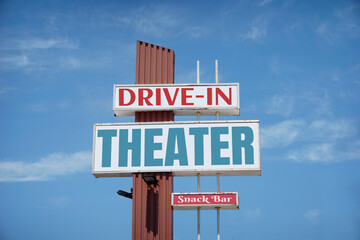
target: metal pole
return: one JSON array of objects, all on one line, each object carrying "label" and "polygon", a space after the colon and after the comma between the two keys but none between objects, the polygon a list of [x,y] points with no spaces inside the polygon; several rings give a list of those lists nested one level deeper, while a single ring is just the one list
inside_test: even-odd
[{"label": "metal pole", "polygon": [[[197,239],[200,240],[200,208],[198,208],[197,211]],[[197,60],[197,84],[201,83],[200,82],[200,62],[201,61]],[[200,192],[200,175],[201,174],[197,173],[197,191]],[[200,121],[200,113],[197,113],[197,121]]]},{"label": "metal pole", "polygon": [[220,210],[221,209],[217,208],[217,240],[220,240]]},{"label": "metal pole", "polygon": [[[197,221],[198,219],[197,226],[197,231],[198,231],[197,235],[197,239],[200,240],[200,208],[198,208],[197,211]],[[197,177],[197,191],[200,192],[200,175],[198,172]]]},{"label": "metal pole", "polygon": [[[197,84],[200,84],[200,62],[201,61],[197,60]],[[197,113],[197,121],[200,121],[200,113]]]},{"label": "metal pole", "polygon": [[[217,208],[217,240],[220,240],[220,208]],[[218,173],[217,176],[217,192],[220,192],[220,177]]]},{"label": "metal pole", "polygon": [[218,60],[215,60],[215,81],[217,85],[218,83]]},{"label": "metal pole", "polygon": [[[220,240],[220,208],[217,208],[217,240]],[[218,83],[218,60],[215,60],[215,81],[217,85]],[[220,178],[218,173],[217,176],[217,192],[220,192]],[[216,119],[218,122],[219,118],[219,114],[217,111],[216,115]]]},{"label": "metal pole", "polygon": [[[218,84],[218,60],[215,60],[215,83]],[[217,111],[216,116],[216,120],[219,120],[219,114]]]},{"label": "metal pole", "polygon": [[197,60],[197,84],[201,83],[200,82],[200,62],[201,61]]}]

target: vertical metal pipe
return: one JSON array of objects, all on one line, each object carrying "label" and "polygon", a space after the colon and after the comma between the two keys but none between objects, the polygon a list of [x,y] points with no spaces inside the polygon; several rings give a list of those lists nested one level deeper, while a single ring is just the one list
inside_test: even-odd
[{"label": "vertical metal pipe", "polygon": [[220,210],[221,209],[217,208],[217,240],[220,240]]},{"label": "vertical metal pipe", "polygon": [[[200,240],[200,208],[198,208],[197,211],[197,239]],[[200,62],[201,61],[197,60],[197,84],[201,83],[200,82]],[[197,191],[200,192],[200,175],[201,174],[197,173]],[[197,113],[197,121],[200,121],[200,113]]]},{"label": "vertical metal pipe", "polygon": [[[201,83],[200,82],[200,62],[201,61],[197,60],[197,84]],[[197,113],[197,121],[200,121],[200,113]],[[198,215],[200,215],[199,212]]]},{"label": "vertical metal pipe", "polygon": [[[198,208],[197,211],[197,239],[200,240],[200,208]],[[197,173],[197,191],[200,192],[200,175],[201,174]]]},{"label": "vertical metal pipe", "polygon": [[[220,208],[217,208],[217,240],[220,240]],[[218,173],[217,176],[217,192],[220,192],[220,177]]]},{"label": "vertical metal pipe", "polygon": [[[215,83],[218,84],[218,60],[215,60]],[[219,120],[219,114],[217,111],[216,116],[216,120]]]},{"label": "vertical metal pipe", "polygon": [[218,83],[218,60],[215,60],[215,81],[217,85]]},{"label": "vertical metal pipe", "polygon": [[197,84],[201,83],[200,82],[200,62],[201,61],[197,60]]},{"label": "vertical metal pipe", "polygon": [[[217,240],[220,240],[220,208],[217,208]],[[215,81],[217,85],[218,83],[218,60],[215,60]],[[220,178],[218,173],[217,176],[217,192],[220,192]],[[217,111],[216,116],[216,120],[219,120],[219,114]]]},{"label": "vertical metal pipe", "polygon": [[200,192],[200,173],[197,173],[197,192]]}]

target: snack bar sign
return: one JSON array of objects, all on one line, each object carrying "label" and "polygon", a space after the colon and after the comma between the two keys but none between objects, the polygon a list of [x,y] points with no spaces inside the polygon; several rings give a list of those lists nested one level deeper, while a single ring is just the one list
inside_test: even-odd
[{"label": "snack bar sign", "polygon": [[225,209],[239,209],[238,193],[234,192],[227,192],[205,193],[201,193],[172,193],[172,206],[174,210],[195,210],[199,208],[203,210],[209,210],[218,208]]},{"label": "snack bar sign", "polygon": [[239,83],[232,83],[230,84],[164,84],[158,85],[154,84],[148,85],[114,85],[113,102],[113,109],[116,116],[124,116],[133,115],[137,111],[173,111],[178,115],[195,115],[199,113],[203,115],[213,115],[218,112],[221,115],[240,115],[239,105]]},{"label": "snack bar sign", "polygon": [[198,174],[205,175],[261,175],[260,158],[259,120],[245,121],[181,122],[138,123],[94,124],[93,174],[97,177],[130,176],[134,173],[141,172],[171,172],[175,175],[182,176],[190,176]]}]

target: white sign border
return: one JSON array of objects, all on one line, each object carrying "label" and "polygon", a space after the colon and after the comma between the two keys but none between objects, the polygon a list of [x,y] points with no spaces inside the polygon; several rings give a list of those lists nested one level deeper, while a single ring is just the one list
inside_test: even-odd
[{"label": "white sign border", "polygon": [[[135,112],[161,111],[173,111],[175,115],[192,116],[198,113],[205,116],[214,115],[217,113],[220,115],[225,115],[240,116],[240,90],[239,83],[221,83],[217,84],[213,83],[200,83],[198,84],[114,84],[113,89],[113,111],[115,116],[131,116],[135,115]],[[149,110],[139,110],[139,108],[130,107],[118,108],[115,106],[116,98],[116,87],[125,87],[129,88],[132,87],[134,88],[149,87],[153,88],[158,87],[200,87],[204,87],[208,86],[211,87],[232,86],[236,87],[236,99],[234,99],[236,107],[231,106],[229,107],[223,107],[225,106],[217,107],[218,106],[201,108],[189,107],[185,108],[179,107],[169,107],[165,108],[160,106]],[[148,106],[144,106],[143,109],[149,108]]]},{"label": "white sign border", "polygon": [[[236,170],[227,168],[223,169],[220,167],[216,170],[206,170],[200,168],[196,170],[186,169],[182,170],[178,169],[174,172],[170,170],[158,171],[154,171],[153,169],[133,171],[134,170],[128,171],[125,170],[121,172],[115,171],[94,171],[95,161],[95,156],[96,126],[124,126],[128,125],[131,126],[150,125],[148,126],[159,125],[195,124],[230,123],[259,123],[259,120],[233,120],[229,121],[193,121],[161,122],[142,122],[120,123],[102,123],[94,124],[93,133],[93,151],[92,170],[92,174],[96,177],[131,177],[135,173],[142,173],[165,172],[172,172],[174,176],[195,176],[199,174],[201,176],[261,176],[261,154],[259,150],[259,168],[243,168]],[[258,143],[259,149],[260,151],[260,134],[259,132]]]}]

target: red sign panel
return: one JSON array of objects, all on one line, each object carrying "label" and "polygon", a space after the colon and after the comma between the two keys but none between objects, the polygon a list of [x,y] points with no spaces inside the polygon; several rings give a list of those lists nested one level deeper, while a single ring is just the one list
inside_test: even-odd
[{"label": "red sign panel", "polygon": [[200,208],[201,209],[214,209],[218,208],[227,209],[239,209],[238,198],[238,194],[233,192],[222,192],[220,193],[172,193],[172,203],[173,209],[178,210],[184,209],[187,210],[192,210]]}]

